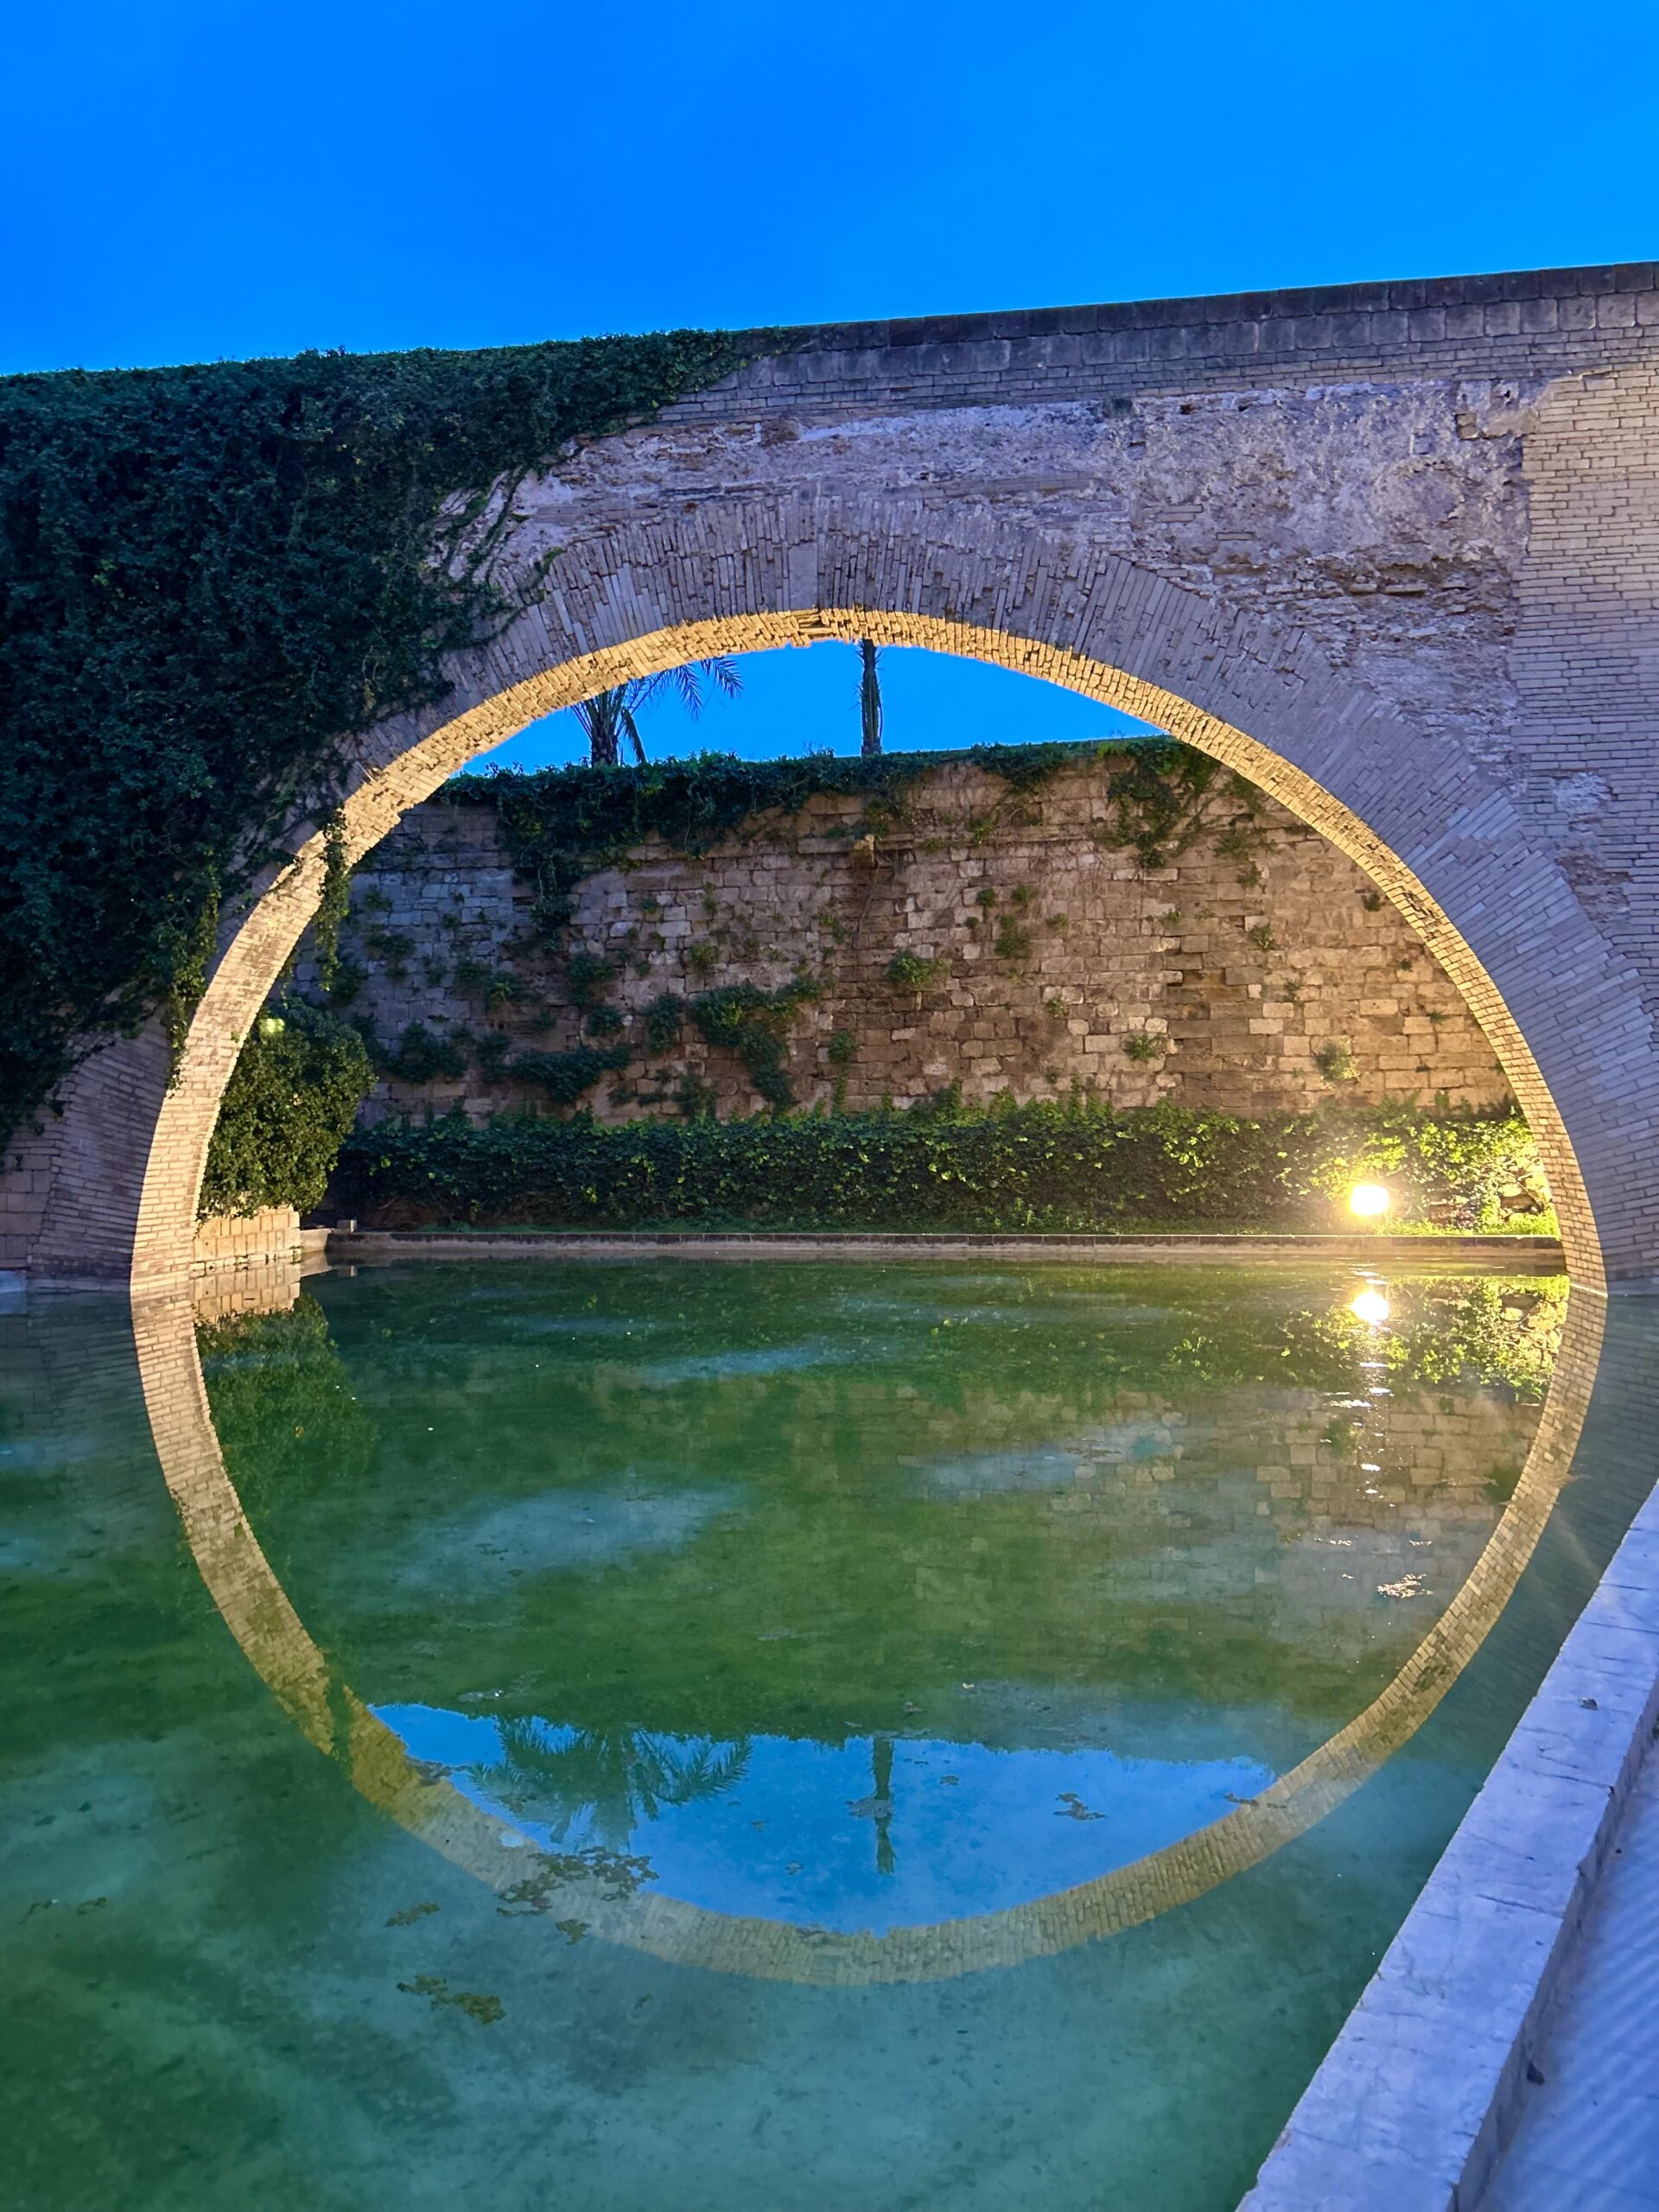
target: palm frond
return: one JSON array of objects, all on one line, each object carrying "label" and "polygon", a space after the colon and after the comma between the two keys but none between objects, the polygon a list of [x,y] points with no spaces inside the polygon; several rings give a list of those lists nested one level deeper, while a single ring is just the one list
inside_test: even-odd
[{"label": "palm frond", "polygon": [[576,705],[575,712],[589,741],[591,760],[597,765],[613,765],[620,760],[622,741],[629,742],[640,766],[647,759],[636,716],[670,685],[676,690],[686,711],[694,720],[700,717],[703,702],[702,681],[705,677],[723,696],[734,697],[742,690],[742,680],[730,656],[714,656],[610,688]]}]

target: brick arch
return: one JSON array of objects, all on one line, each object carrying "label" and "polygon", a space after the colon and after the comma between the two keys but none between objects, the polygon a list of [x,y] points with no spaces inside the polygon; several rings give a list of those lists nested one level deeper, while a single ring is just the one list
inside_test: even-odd
[{"label": "brick arch", "polygon": [[[1594,1288],[1659,1274],[1659,1227],[1649,1202],[1652,1135],[1631,1107],[1631,1073],[1650,1052],[1649,1025],[1634,982],[1499,779],[1449,734],[1410,723],[1293,628],[1174,584],[1075,535],[1000,519],[989,509],[880,496],[848,499],[778,493],[653,505],[556,543],[543,516],[530,515],[509,540],[501,579],[524,603],[502,633],[457,660],[443,705],[386,722],[358,738],[344,825],[353,860],[464,764],[535,720],[613,683],[704,656],[860,637],[978,658],[1056,683],[1153,722],[1245,774],[1353,858],[1413,924],[1484,1028],[1541,1144],[1574,1281]],[[154,1035],[99,1054],[71,1085],[64,1122],[48,1142],[28,1256],[43,1275],[99,1274],[165,1288],[187,1272],[196,1194],[219,1100],[241,1041],[315,909],[323,874],[323,839],[315,829],[296,839],[296,859],[229,932],[170,1090]]]}]

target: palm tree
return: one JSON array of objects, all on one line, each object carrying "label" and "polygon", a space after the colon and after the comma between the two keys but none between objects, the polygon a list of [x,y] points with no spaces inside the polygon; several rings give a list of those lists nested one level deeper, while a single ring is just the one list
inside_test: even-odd
[{"label": "palm tree", "polygon": [[618,766],[624,739],[632,746],[636,764],[643,766],[646,758],[636,715],[668,685],[673,685],[688,713],[695,719],[701,714],[704,676],[724,696],[734,696],[741,690],[741,680],[729,656],[715,656],[645,678],[633,679],[600,692],[576,705],[574,710],[588,738],[592,765]]},{"label": "palm tree", "polygon": [[866,639],[860,640],[861,677],[861,753],[865,756],[880,755],[882,751],[882,709],[878,667],[879,649],[872,640]]}]

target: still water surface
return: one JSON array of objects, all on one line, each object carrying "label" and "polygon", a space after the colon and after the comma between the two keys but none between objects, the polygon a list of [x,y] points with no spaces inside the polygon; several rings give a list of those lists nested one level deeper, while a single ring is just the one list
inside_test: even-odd
[{"label": "still water surface", "polygon": [[0,2114],[23,2154],[5,2202],[41,2209],[492,2205],[592,2212],[775,2212],[778,2206],[1222,2212],[1236,2201],[1483,1775],[1642,1486],[1638,1471],[1556,1492],[1579,1433],[1587,1378],[1545,1403],[1567,1307],[1559,1280],[1274,1270],[669,1263],[393,1268],[309,1281],[291,1310],[200,1325],[204,1409],[189,1353],[75,1303],[0,1316],[4,1916],[10,1929]]}]

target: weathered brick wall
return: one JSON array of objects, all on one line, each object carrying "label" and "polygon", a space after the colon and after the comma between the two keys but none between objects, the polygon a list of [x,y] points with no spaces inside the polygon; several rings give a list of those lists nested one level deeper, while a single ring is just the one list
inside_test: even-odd
[{"label": "weathered brick wall", "polygon": [[264,1276],[270,1269],[291,1270],[302,1258],[302,1237],[298,1212],[292,1207],[272,1207],[245,1216],[221,1215],[205,1217],[198,1222],[194,1236],[191,1273],[193,1279],[238,1274]]},{"label": "weathered brick wall", "polygon": [[[391,1046],[411,1022],[462,1045],[465,1075],[380,1084],[365,1117],[461,1103],[474,1118],[547,1098],[540,1088],[480,1068],[478,1040],[503,1037],[509,1054],[567,1051],[583,1041],[628,1050],[627,1068],[601,1077],[588,1102],[606,1121],[671,1111],[687,1078],[712,1090],[721,1113],[752,1111],[761,1103],[734,1055],[706,1046],[689,1023],[673,1052],[649,1050],[644,1014],[653,1000],[748,981],[771,990],[804,973],[820,981],[823,996],[799,1011],[791,1028],[791,1081],[802,1104],[840,1096],[853,1108],[908,1103],[957,1081],[966,1099],[1049,1096],[1086,1084],[1128,1105],[1160,1100],[1241,1112],[1444,1094],[1454,1104],[1491,1105],[1508,1096],[1497,1059],[1460,995],[1400,916],[1351,861],[1272,802],[1220,779],[1195,841],[1167,866],[1151,869],[1116,838],[1105,771],[1092,757],[1026,794],[968,763],[949,763],[912,791],[901,821],[869,836],[861,799],[821,795],[795,817],[766,817],[701,857],[649,846],[581,884],[564,950],[603,955],[616,971],[604,995],[621,1029],[593,1038],[567,987],[564,958],[536,936],[526,885],[514,880],[490,809],[434,801],[415,810],[358,872],[341,950],[367,973],[352,1007]],[[921,989],[888,980],[896,955],[936,964]],[[507,979],[522,997],[491,1009],[488,996]]]}]

